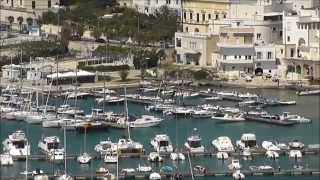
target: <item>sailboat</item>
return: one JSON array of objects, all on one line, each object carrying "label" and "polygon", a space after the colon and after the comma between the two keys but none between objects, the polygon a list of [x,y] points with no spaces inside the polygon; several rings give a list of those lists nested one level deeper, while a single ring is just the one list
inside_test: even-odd
[{"label": "sailboat", "polygon": [[77,161],[81,164],[87,164],[91,162],[92,158],[89,153],[86,152],[86,135],[87,127],[85,127],[84,130],[85,134],[84,135],[84,151],[77,159]]},{"label": "sailboat", "polygon": [[66,130],[64,126],[63,130],[64,128],[64,145],[65,149],[64,154],[65,158],[64,156],[64,174],[58,177],[57,180],[73,180],[73,178],[69,175],[67,173],[67,160],[66,156],[67,152],[66,139]]}]

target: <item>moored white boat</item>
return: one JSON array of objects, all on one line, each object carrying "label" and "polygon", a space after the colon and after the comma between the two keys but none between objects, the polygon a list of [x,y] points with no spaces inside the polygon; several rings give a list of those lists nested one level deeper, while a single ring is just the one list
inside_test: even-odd
[{"label": "moored white boat", "polygon": [[245,117],[244,119],[243,114],[239,114],[233,115],[226,114],[222,117],[218,116],[212,116],[212,119],[223,122],[241,122],[245,121]]},{"label": "moored white boat", "polygon": [[83,153],[79,156],[77,157],[77,161],[81,164],[86,164],[90,163],[92,159],[91,155],[85,152]]},{"label": "moored white boat", "polygon": [[201,143],[202,139],[199,134],[197,129],[195,127],[192,133],[192,135],[187,138],[187,142],[184,145],[186,149],[192,153],[203,152],[205,151],[204,147]]},{"label": "moored white boat", "polygon": [[263,141],[262,144],[262,146],[265,150],[270,151],[280,151],[281,149],[275,145],[270,141]]},{"label": "moored white boat", "polygon": [[12,156],[8,153],[3,153],[5,154],[0,154],[0,165],[2,166],[6,166],[13,165],[14,163]]},{"label": "moored white boat", "polygon": [[150,127],[159,125],[161,123],[162,119],[152,116],[148,115],[142,115],[142,117],[135,120],[136,121],[129,122],[129,126],[133,128]]},{"label": "moored white boat", "polygon": [[164,134],[160,134],[156,135],[151,141],[151,144],[153,147],[155,151],[160,152],[173,152],[173,147],[170,139],[168,135]]},{"label": "moored white boat", "polygon": [[8,136],[8,138],[3,141],[3,148],[4,152],[8,152],[11,156],[16,156],[20,157],[23,156],[30,155],[30,144],[28,144],[28,141],[24,132],[20,130],[17,130],[17,131]]},{"label": "moored white boat", "polygon": [[221,136],[216,139],[212,141],[212,145],[220,152],[234,152],[234,147],[230,138],[226,136]]}]

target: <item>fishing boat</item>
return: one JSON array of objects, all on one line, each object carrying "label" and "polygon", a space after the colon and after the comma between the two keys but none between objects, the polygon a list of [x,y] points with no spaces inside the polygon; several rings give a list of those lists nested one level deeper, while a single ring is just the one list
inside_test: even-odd
[{"label": "fishing boat", "polygon": [[241,113],[239,114],[232,115],[226,114],[222,117],[218,116],[212,116],[212,119],[222,122],[241,122],[245,121],[244,115]]},{"label": "fishing boat", "polygon": [[27,143],[28,141],[25,134],[22,130],[17,130],[17,131],[8,136],[8,138],[3,141],[3,150],[4,152],[8,152],[9,154],[10,155],[14,157],[16,156],[20,157],[23,156],[30,155],[30,144]]},{"label": "fishing boat", "polygon": [[129,122],[129,125],[131,128],[135,128],[150,127],[159,125],[161,122],[163,120],[154,116],[148,115],[142,115],[142,117],[135,120],[131,122]]},{"label": "fishing boat", "polygon": [[168,135],[164,134],[160,134],[156,135],[151,141],[151,144],[153,147],[155,151],[160,152],[173,152],[173,147],[170,139]]},{"label": "fishing boat", "polygon": [[0,165],[3,166],[9,166],[14,164],[13,157],[8,153],[2,153],[4,154],[0,154]]},{"label": "fishing boat", "polygon": [[226,136],[221,136],[216,139],[212,141],[212,145],[220,152],[234,152],[234,147],[230,138]]},{"label": "fishing boat", "polygon": [[236,141],[236,142],[237,147],[241,150],[244,150],[246,148],[252,149],[253,148],[257,148],[258,146],[257,147],[256,135],[251,133],[246,133],[242,135],[240,140]]},{"label": "fishing boat", "polygon": [[187,138],[187,143],[186,141],[184,145],[186,149],[192,153],[204,152],[204,147],[201,143],[202,139],[199,134],[197,129],[195,128],[194,128],[191,136]]}]

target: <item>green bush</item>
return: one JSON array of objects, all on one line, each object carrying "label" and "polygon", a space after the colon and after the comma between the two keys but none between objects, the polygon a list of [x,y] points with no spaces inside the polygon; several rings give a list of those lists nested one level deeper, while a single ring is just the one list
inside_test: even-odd
[{"label": "green bush", "polygon": [[94,72],[98,71],[101,72],[108,72],[117,71],[128,70],[131,68],[127,65],[111,66],[106,66],[102,65],[96,66],[86,66],[81,63],[80,62],[78,68],[84,70]]},{"label": "green bush", "polygon": [[208,78],[209,74],[206,70],[203,69],[193,72],[193,75],[196,80],[203,80]]}]

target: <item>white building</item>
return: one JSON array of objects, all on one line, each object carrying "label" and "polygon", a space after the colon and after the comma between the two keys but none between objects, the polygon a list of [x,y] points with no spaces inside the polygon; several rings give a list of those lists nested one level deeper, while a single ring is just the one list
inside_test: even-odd
[{"label": "white building", "polygon": [[8,65],[2,66],[2,70],[1,68],[2,74],[2,78],[12,81],[18,81],[20,77],[21,73],[21,66],[19,65],[12,64]]},{"label": "white building", "polygon": [[181,7],[181,2],[184,0],[119,0],[120,7],[121,6],[128,7],[134,9],[135,9],[141,13],[150,14],[156,13],[155,12],[155,11],[163,6],[167,6],[168,8],[173,9],[179,11]]},{"label": "white building", "polygon": [[217,35],[214,35],[206,33],[175,33],[175,41],[176,59],[176,63],[179,64],[189,64],[199,66],[211,66],[212,64],[212,54],[216,49],[216,44],[219,38]]},{"label": "white building", "polygon": [[255,50],[254,65],[255,73],[256,75],[260,73],[265,74],[278,75],[277,65],[276,56],[276,49],[274,44],[271,44],[267,45],[263,45],[255,46]]}]

